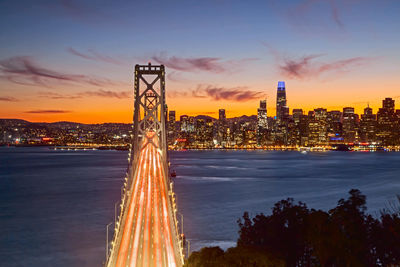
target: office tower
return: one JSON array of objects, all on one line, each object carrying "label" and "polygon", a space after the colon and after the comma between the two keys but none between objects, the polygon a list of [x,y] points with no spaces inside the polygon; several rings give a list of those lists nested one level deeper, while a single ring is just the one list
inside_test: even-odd
[{"label": "office tower", "polygon": [[217,126],[217,141],[219,145],[224,146],[226,145],[226,141],[227,137],[226,133],[227,129],[227,123],[225,109],[219,109],[219,118]]},{"label": "office tower", "polygon": [[293,119],[295,124],[298,124],[300,121],[300,119],[303,114],[303,110],[301,109],[293,109],[292,114]]},{"label": "office tower", "polygon": [[311,145],[326,145],[328,141],[327,136],[327,110],[322,108],[317,108],[311,113],[309,113],[308,130],[308,144]]},{"label": "office tower", "polygon": [[313,111],[315,111],[315,115],[314,119],[318,122],[318,137],[317,144],[323,145],[327,144],[328,139],[327,132],[327,110],[323,108],[318,108]]},{"label": "office tower", "polygon": [[263,129],[267,129],[267,105],[266,100],[261,100],[260,103],[260,105],[257,111],[257,121],[258,127]]},{"label": "office tower", "polygon": [[332,110],[334,111],[329,111],[327,115],[327,130],[329,142],[334,143],[341,143],[343,142],[342,131],[342,112],[338,110]]},{"label": "office tower", "polygon": [[221,121],[226,119],[225,109],[219,109],[219,120]]},{"label": "office tower", "polygon": [[180,118],[180,127],[181,132],[187,132],[188,130],[189,116],[185,115],[181,115]]},{"label": "office tower", "polygon": [[343,110],[342,127],[344,142],[347,143],[351,143],[355,142],[357,138],[358,116],[358,115],[354,113],[354,108],[352,107],[344,107]]},{"label": "office tower", "polygon": [[399,137],[398,121],[396,117],[395,108],[395,101],[391,98],[386,98],[382,102],[382,108],[380,108],[377,114],[377,137],[381,144],[386,145],[393,145],[398,141]]},{"label": "office tower", "polygon": [[279,123],[283,121],[286,117],[288,114],[287,100],[286,97],[285,83],[284,81],[280,81],[278,82],[277,93],[276,112],[276,118],[278,122]]},{"label": "office tower", "polygon": [[394,100],[391,98],[385,98],[382,102],[382,108],[387,110],[388,112],[393,113],[394,113],[395,109],[395,100]]},{"label": "office tower", "polygon": [[364,143],[368,143],[375,142],[376,140],[376,123],[377,125],[376,119],[376,115],[373,114],[373,110],[369,106],[364,109],[364,114],[361,115],[360,126],[360,141]]},{"label": "office tower", "polygon": [[261,100],[260,103],[259,107],[257,110],[257,129],[256,127],[257,134],[257,145],[261,145],[266,143],[266,137],[268,126],[267,107],[267,105],[266,100]]},{"label": "office tower", "polygon": [[168,142],[169,144],[173,144],[175,139],[176,139],[176,115],[175,111],[171,111],[173,110],[169,111],[168,120],[168,138]]}]

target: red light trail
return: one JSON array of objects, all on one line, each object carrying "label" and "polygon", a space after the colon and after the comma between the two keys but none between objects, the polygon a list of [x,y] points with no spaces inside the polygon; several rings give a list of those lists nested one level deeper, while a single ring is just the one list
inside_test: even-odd
[{"label": "red light trail", "polygon": [[159,143],[157,135],[152,132],[148,132],[142,144],[139,156],[137,162],[137,168],[133,178],[131,187],[128,191],[127,203],[124,205],[127,210],[125,210],[122,223],[118,233],[108,266],[126,267],[135,266],[181,266],[182,264],[177,235],[174,220],[174,212],[171,204],[167,181],[167,175],[164,170],[163,162],[165,156],[158,147]]}]

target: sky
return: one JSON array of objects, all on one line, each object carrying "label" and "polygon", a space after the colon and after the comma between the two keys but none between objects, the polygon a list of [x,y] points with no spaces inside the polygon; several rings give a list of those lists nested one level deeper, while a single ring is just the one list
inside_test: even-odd
[{"label": "sky", "polygon": [[131,122],[133,113],[133,69],[135,64],[164,64],[166,68],[166,81],[167,103],[169,110],[176,110],[177,116],[185,114],[194,116],[201,114],[217,117],[219,108],[226,109],[227,117],[256,114],[260,99],[267,99],[268,115],[275,116],[276,90],[278,81],[285,81],[289,109],[302,108],[306,111],[321,107],[336,111],[350,105],[360,113],[369,104],[376,112],[385,97],[393,97],[400,109],[400,0],[282,0],[246,1],[210,0],[194,1],[190,0],[150,1],[118,0],[40,0],[30,1],[0,0],[0,118],[17,118],[37,122],[72,121],[87,123],[118,122]]}]

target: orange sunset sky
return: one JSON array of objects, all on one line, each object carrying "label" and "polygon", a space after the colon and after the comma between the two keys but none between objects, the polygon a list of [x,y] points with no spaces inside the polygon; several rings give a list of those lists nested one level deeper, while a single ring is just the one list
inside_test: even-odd
[{"label": "orange sunset sky", "polygon": [[[133,111],[133,69],[135,64],[164,64],[166,68],[166,87],[168,109],[176,111],[177,116],[203,114],[217,117],[219,108],[225,108],[227,117],[256,114],[260,99],[267,99],[268,115],[275,116],[276,89],[278,81],[285,81],[289,109],[301,108],[305,111],[321,107],[336,111],[351,105],[359,114],[369,104],[376,112],[385,96],[396,99],[396,107],[400,109],[400,51],[398,47],[400,40],[400,3],[393,1],[337,1],[254,1],[251,5],[238,1],[205,1],[194,5],[187,3],[172,3],[153,7],[145,3],[135,9],[131,4],[119,2],[111,5],[102,1],[91,4],[51,5],[39,2],[28,9],[9,2],[0,3],[2,29],[0,35],[0,118],[16,118],[36,122],[70,121],[88,123],[117,122],[131,123]],[[145,20],[145,10],[152,10],[153,20]]]}]

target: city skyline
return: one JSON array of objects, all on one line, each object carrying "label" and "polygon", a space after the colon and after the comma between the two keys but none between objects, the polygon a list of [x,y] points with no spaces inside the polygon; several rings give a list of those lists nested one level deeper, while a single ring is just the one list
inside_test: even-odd
[{"label": "city skyline", "polygon": [[[276,96],[276,82],[286,81],[288,106],[292,109],[301,108],[306,111],[321,107],[331,110],[340,110],[344,107],[354,107],[358,114],[368,105],[377,112],[382,98],[389,97],[399,99],[399,86],[398,65],[400,54],[396,45],[400,40],[397,29],[400,24],[400,2],[388,1],[284,1],[256,1],[251,4],[240,2],[211,1],[176,3],[139,3],[96,1],[64,1],[57,3],[50,1],[37,1],[34,6],[26,1],[0,3],[1,23],[7,27],[2,28],[0,54],[0,118],[18,118],[36,122],[73,121],[85,123],[118,122],[132,122],[133,70],[135,64],[165,64],[167,103],[170,110],[176,110],[178,116],[204,114],[218,118],[218,109],[225,108],[227,117],[256,114],[259,101],[266,98],[268,103],[273,103]],[[274,105],[268,105],[268,114],[275,114]],[[151,9],[152,21],[146,19]]]}]

